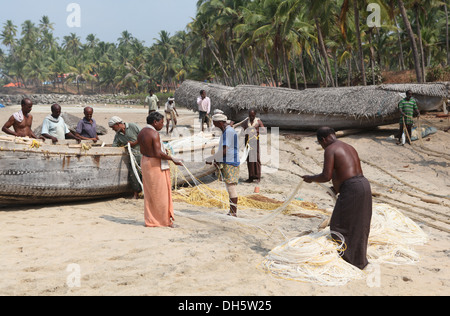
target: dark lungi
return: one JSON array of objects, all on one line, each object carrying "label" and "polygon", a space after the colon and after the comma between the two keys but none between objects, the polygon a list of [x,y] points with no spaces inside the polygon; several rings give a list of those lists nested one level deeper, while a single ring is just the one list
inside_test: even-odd
[{"label": "dark lungi", "polygon": [[[331,232],[337,232],[343,235],[345,239],[346,249],[343,256],[344,260],[361,269],[363,269],[368,265],[367,254],[368,241],[372,216],[372,200],[371,187],[369,182],[364,176],[358,176],[347,180],[341,185],[340,194],[336,203],[334,211],[331,219],[330,226]],[[337,235],[333,235],[333,238],[340,239]]]}]

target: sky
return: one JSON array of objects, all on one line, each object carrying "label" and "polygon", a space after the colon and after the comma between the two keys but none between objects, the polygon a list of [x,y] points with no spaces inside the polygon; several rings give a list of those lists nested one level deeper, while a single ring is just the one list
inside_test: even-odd
[{"label": "sky", "polygon": [[54,26],[54,34],[61,44],[63,37],[75,32],[85,44],[87,34],[93,34],[102,41],[115,43],[123,31],[127,30],[134,37],[145,42],[145,46],[151,46],[159,36],[160,31],[164,30],[173,35],[178,31],[185,30],[186,26],[195,17],[197,0],[0,0],[0,30],[2,30],[6,21],[11,19],[18,28],[18,37],[20,37],[22,23],[26,20],[30,20],[38,26],[42,16],[47,15]]}]

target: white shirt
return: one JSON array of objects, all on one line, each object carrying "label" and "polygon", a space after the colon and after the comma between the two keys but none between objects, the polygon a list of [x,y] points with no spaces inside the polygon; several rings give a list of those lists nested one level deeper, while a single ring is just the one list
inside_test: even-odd
[{"label": "white shirt", "polygon": [[199,111],[205,112],[208,114],[210,113],[211,109],[211,101],[209,97],[205,97],[205,99],[202,99],[202,97],[198,97],[197,102]]},{"label": "white shirt", "polygon": [[44,120],[42,127],[41,135],[42,134],[47,134],[51,136],[55,137],[59,140],[63,140],[65,139],[65,135],[70,132],[63,118],[60,116],[56,119],[50,115],[48,115]]}]

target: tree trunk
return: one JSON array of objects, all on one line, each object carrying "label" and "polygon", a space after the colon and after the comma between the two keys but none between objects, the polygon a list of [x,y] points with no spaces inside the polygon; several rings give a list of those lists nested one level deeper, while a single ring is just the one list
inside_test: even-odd
[{"label": "tree trunk", "polygon": [[[325,63],[326,69],[325,69],[328,74],[329,78],[331,78],[332,80],[333,77],[329,61],[327,52],[323,38],[319,20],[316,16],[315,18],[316,26],[318,34],[319,47],[319,51],[320,51],[324,59]],[[334,88],[334,83],[331,79],[332,85]]]},{"label": "tree trunk", "polygon": [[426,76],[425,59],[423,45],[421,33],[420,21],[419,14],[418,6],[416,4],[415,9],[416,21],[416,25],[418,37],[420,51],[421,57],[422,74],[423,78],[423,82],[426,82]]},{"label": "tree trunk", "polygon": [[450,64],[450,57],[449,40],[449,23],[447,1],[445,1],[444,6],[444,10],[446,18],[446,44],[447,62],[447,66],[449,66]]},{"label": "tree trunk", "polygon": [[359,59],[362,82],[365,87],[367,84],[364,62],[364,55],[362,45],[360,29],[360,22],[359,15],[358,4],[357,0],[353,0],[354,9],[355,21],[356,31],[356,35],[358,46]]},{"label": "tree trunk", "polygon": [[370,28],[369,30],[368,37],[370,49],[370,56],[372,75],[372,85],[376,85],[375,68],[375,52],[372,43],[372,36],[373,28]]},{"label": "tree trunk", "polygon": [[216,60],[219,64],[220,67],[224,75],[224,80],[228,82],[229,76],[226,71],[222,63],[218,57],[215,53],[213,48],[211,46],[208,39],[206,39],[206,42],[208,47]]},{"label": "tree trunk", "polygon": [[307,81],[305,71],[303,59],[303,49],[300,55],[300,59],[302,74],[303,79],[304,83],[304,89],[307,89]]},{"label": "tree trunk", "polygon": [[412,28],[408,18],[406,10],[404,4],[402,0],[397,0],[403,20],[409,37],[410,38],[411,48],[412,48],[415,67],[416,76],[418,83],[423,83],[422,73],[420,65],[420,61],[417,46]]},{"label": "tree trunk", "polygon": [[285,74],[288,87],[289,88],[291,88],[290,76],[289,73],[287,57],[286,51],[284,45],[282,45],[283,62],[283,66]]},{"label": "tree trunk", "polygon": [[[399,45],[400,53],[399,60],[400,66],[400,70],[405,70],[405,64],[403,54],[403,49],[402,45],[401,36],[399,30],[397,30],[398,41]],[[396,17],[394,17],[395,25],[398,26],[397,20]]]}]

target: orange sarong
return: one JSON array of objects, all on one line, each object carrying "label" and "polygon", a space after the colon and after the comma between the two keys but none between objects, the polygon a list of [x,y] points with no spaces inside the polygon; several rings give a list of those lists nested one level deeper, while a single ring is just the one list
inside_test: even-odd
[{"label": "orange sarong", "polygon": [[173,225],[174,216],[174,212],[172,196],[172,189],[170,175],[170,170],[161,170],[161,159],[143,156],[142,158],[141,165],[144,191],[145,211],[145,227],[167,227]]}]

